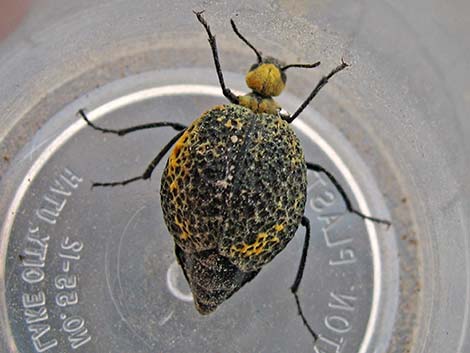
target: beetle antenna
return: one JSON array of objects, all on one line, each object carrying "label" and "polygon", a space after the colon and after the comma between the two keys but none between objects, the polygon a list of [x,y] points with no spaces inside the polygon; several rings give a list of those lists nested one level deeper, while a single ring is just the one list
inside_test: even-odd
[{"label": "beetle antenna", "polygon": [[248,46],[254,51],[257,57],[258,63],[261,63],[262,61],[262,57],[261,53],[239,32],[237,27],[236,27],[235,23],[232,18],[230,21],[232,26],[232,28],[236,35]]},{"label": "beetle antenna", "polygon": [[320,65],[320,61],[317,62],[312,64],[292,64],[284,66],[281,68],[281,72],[282,71],[288,70],[287,69],[292,67],[303,68],[314,68]]}]

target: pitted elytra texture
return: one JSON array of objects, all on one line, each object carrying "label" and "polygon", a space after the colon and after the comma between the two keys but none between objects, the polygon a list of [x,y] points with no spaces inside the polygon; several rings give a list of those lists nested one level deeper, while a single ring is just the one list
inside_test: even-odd
[{"label": "pitted elytra texture", "polygon": [[187,254],[211,249],[226,257],[243,272],[258,270],[280,252],[294,235],[304,211],[306,190],[306,167],[299,141],[289,124],[276,115],[257,114],[243,107],[231,104],[213,108],[204,114],[191,125],[176,143],[163,173],[161,190],[162,206],[166,223],[178,246]]}]

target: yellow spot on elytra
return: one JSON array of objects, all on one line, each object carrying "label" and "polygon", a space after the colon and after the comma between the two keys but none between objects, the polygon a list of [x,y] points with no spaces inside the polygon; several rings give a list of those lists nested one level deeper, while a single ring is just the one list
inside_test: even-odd
[{"label": "yellow spot on elytra", "polygon": [[170,185],[170,191],[172,191],[177,188],[178,184],[177,186],[177,180],[175,179]]},{"label": "yellow spot on elytra", "polygon": [[175,215],[174,221],[175,219],[175,224],[179,227],[181,231],[180,236],[181,239],[184,240],[188,239],[190,235],[188,230],[186,222],[180,222],[178,218]]},{"label": "yellow spot on elytra", "polygon": [[178,163],[177,164],[177,159],[186,142],[188,138],[189,132],[190,131],[186,130],[176,143],[171,154],[169,158],[169,165],[172,167],[176,167]]},{"label": "yellow spot on elytra", "polygon": [[267,233],[263,232],[258,234],[257,233],[257,238],[254,243],[250,244],[243,243],[239,246],[233,245],[231,246],[231,250],[232,254],[237,252],[244,256],[244,257],[248,257],[254,255],[258,255],[265,251],[266,246],[270,244],[279,243],[280,239],[275,236],[269,236]]},{"label": "yellow spot on elytra", "polygon": [[276,231],[281,231],[285,228],[283,224],[276,224],[274,227]]},{"label": "yellow spot on elytra", "polygon": [[189,238],[189,233],[185,232],[187,231],[182,231],[184,232],[180,233],[180,238],[183,240],[185,240]]}]

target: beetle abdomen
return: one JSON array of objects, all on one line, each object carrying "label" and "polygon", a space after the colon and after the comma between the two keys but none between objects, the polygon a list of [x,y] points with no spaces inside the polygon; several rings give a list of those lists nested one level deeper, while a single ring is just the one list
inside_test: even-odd
[{"label": "beetle abdomen", "polygon": [[236,105],[226,105],[213,108],[194,121],[176,144],[170,156],[162,176],[161,199],[166,224],[179,247],[186,252],[197,252],[215,248],[241,270],[247,272],[259,269],[283,249],[294,235],[304,211],[306,192],[306,167],[302,149],[294,132],[286,122],[276,115],[256,114],[250,110]]}]

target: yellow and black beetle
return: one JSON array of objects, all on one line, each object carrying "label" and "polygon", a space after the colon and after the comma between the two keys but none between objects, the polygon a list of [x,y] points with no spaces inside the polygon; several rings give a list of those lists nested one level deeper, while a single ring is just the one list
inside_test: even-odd
[{"label": "yellow and black beetle", "polygon": [[303,274],[310,236],[310,222],[304,214],[307,183],[307,169],[325,173],[340,192],[348,211],[375,222],[389,224],[389,222],[364,215],[353,208],[345,192],[333,175],[317,164],[306,162],[299,140],[289,124],[299,115],[331,77],[348,66],[344,61],[321,79],[302,105],[291,115],[283,114],[280,106],[272,99],[283,91],[286,81],[285,71],[290,67],[315,68],[321,63],[286,65],[273,57],[263,57],[259,51],[240,34],[233,20],[231,24],[235,34],[255,52],[257,60],[246,75],[246,83],[253,92],[237,97],[225,84],[219,61],[215,38],[201,12],[194,13],[207,32],[220,84],[224,95],[231,103],[214,107],[205,112],[188,127],[175,122],[160,122],[116,130],[99,127],[88,120],[83,110],[78,111],[90,126],[102,132],[123,135],[138,130],[168,126],[180,132],[163,148],[141,176],[118,182],[94,183],[93,187],[124,185],[134,181],[148,179],[159,162],[173,146],[161,179],[161,200],[165,222],[175,242],[175,253],[192,291],[197,310],[202,314],[210,313],[248,282],[288,244],[300,224],[306,228],[304,245],[296,278],[291,288],[301,318],[315,341],[318,336],[308,323],[302,312],[297,292]]}]

